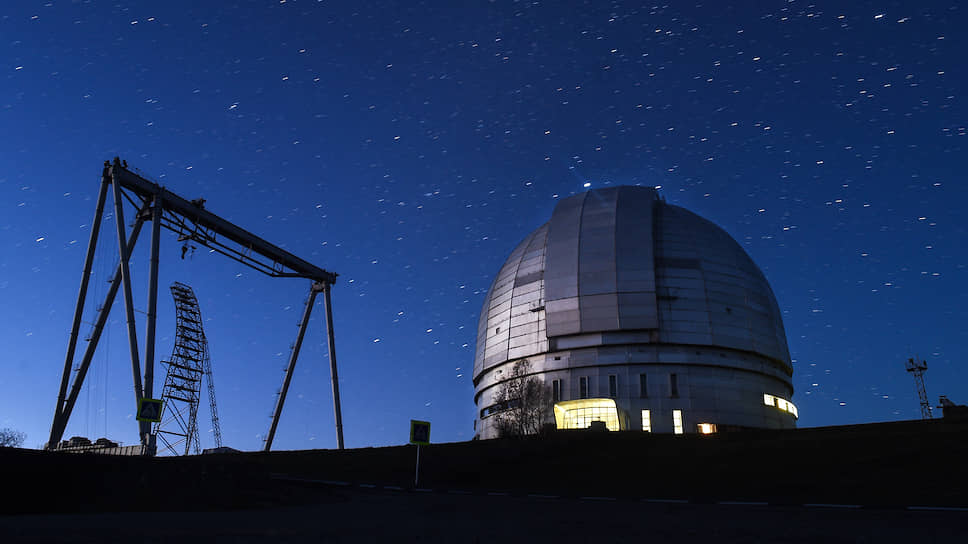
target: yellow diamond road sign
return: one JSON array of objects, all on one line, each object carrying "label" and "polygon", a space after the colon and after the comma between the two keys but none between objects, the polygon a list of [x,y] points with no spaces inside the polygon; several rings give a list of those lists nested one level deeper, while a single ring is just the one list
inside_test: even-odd
[{"label": "yellow diamond road sign", "polygon": [[162,400],[156,399],[143,398],[139,400],[138,407],[137,420],[147,422],[161,422]]},{"label": "yellow diamond road sign", "polygon": [[431,425],[430,422],[411,420],[410,433],[410,444],[429,445],[430,441],[430,429]]}]

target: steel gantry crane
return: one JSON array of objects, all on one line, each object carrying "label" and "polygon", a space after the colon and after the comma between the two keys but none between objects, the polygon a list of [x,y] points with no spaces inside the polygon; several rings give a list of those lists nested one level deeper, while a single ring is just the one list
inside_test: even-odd
[{"label": "steel gantry crane", "polygon": [[[190,240],[271,277],[305,278],[311,281],[308,301],[290,357],[283,387],[276,402],[270,431],[263,449],[269,451],[316,295],[323,292],[334,407],[337,447],[343,450],[343,437],[330,292],[338,275],[315,266],[205,209],[203,198],[189,201],[129,169],[125,162],[116,157],[112,162],[105,161],[61,380],[47,448],[55,449],[62,438],[119,288],[123,295],[135,401],[140,405],[143,399],[153,399],[153,392],[160,228],[164,228],[178,234],[181,241]],[[92,331],[73,380],[71,376],[92,266],[109,188],[112,192],[119,253],[120,257],[104,301],[97,311]],[[129,260],[145,221],[151,221],[151,232],[143,381],[137,336]],[[139,434],[145,454],[153,455],[156,447],[149,423],[139,421]],[[125,201],[136,208],[134,223],[129,233],[124,225]]]}]

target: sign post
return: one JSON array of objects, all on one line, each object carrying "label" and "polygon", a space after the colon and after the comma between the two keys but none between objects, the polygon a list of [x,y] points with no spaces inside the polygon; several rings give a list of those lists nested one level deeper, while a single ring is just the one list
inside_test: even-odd
[{"label": "sign post", "polygon": [[410,431],[410,443],[417,445],[414,487],[418,487],[419,477],[420,455],[420,445],[429,445],[430,441],[430,422],[411,420]]}]

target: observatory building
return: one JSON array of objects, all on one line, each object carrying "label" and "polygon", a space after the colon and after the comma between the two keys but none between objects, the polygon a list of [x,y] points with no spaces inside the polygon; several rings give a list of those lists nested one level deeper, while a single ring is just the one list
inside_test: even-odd
[{"label": "observatory building", "polygon": [[599,420],[610,430],[635,430],[659,433],[710,433],[733,428],[794,428],[799,413],[792,403],[792,366],[777,300],[762,272],[736,241],[713,223],[681,207],[665,203],[652,188],[625,186],[587,191],[559,201],[549,221],[527,236],[511,253],[487,292],[480,316],[473,375],[478,412],[475,427],[478,438],[497,438],[500,414],[515,408],[516,399],[499,399],[516,367],[541,380],[549,398],[544,422],[560,428],[585,428]]}]

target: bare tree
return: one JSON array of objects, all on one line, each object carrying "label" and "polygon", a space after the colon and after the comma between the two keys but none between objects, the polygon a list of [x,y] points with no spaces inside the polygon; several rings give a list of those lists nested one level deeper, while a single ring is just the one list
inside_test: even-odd
[{"label": "bare tree", "polygon": [[501,385],[495,400],[504,409],[495,416],[499,436],[504,437],[538,434],[549,412],[549,394],[547,388],[541,379],[531,374],[531,364],[526,358],[514,363],[509,376]]},{"label": "bare tree", "polygon": [[0,447],[20,447],[24,442],[26,437],[25,433],[8,428],[0,429]]}]

